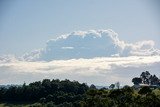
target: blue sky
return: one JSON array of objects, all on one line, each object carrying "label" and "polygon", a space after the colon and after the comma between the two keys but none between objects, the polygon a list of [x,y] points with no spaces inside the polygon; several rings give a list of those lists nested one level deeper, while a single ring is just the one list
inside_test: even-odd
[{"label": "blue sky", "polygon": [[0,84],[21,84],[25,81],[27,83],[48,78],[52,79],[54,78],[76,80],[80,82],[84,82],[89,84],[102,85],[109,85],[118,81],[123,85],[132,85],[131,81],[133,77],[137,77],[142,71],[150,71],[151,74],[156,74],[159,78],[160,64],[160,18],[159,7],[160,1],[158,0],[150,1],[152,0],[44,0],[0,0]]},{"label": "blue sky", "polygon": [[160,47],[160,23],[159,21],[160,17],[158,11],[158,7],[155,5],[159,2],[154,1],[144,0],[131,0],[133,1],[125,0],[45,0],[47,1],[41,0],[1,0],[0,3],[0,55],[6,54],[10,54],[21,55],[32,50],[41,48],[45,47],[46,41],[50,39],[56,38],[57,36],[79,30],[102,29],[112,29],[119,34],[119,38],[127,42],[134,42],[142,40],[154,40],[156,44],[156,47]]}]

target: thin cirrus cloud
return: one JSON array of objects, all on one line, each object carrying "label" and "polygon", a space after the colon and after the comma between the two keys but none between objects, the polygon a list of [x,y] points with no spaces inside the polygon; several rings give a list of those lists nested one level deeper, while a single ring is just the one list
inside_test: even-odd
[{"label": "thin cirrus cloud", "polygon": [[17,58],[13,56],[0,57],[0,73],[1,71],[0,80],[0,84],[19,83],[27,82],[27,83],[46,78],[54,78],[76,80],[90,84],[95,83],[93,84],[100,85],[108,85],[117,81],[120,81],[122,85],[126,84],[131,85],[131,79],[134,77],[139,75],[142,71],[149,70],[151,73],[158,74],[160,70],[160,50],[155,48],[154,47],[155,42],[151,40],[147,41],[141,41],[134,43],[128,43],[119,39],[118,34],[113,31],[109,29],[110,30],[98,30],[82,31],[72,32],[72,33],[60,36],[56,39],[50,40],[47,43],[46,48],[39,50],[34,51],[30,53],[27,53],[21,57]]}]

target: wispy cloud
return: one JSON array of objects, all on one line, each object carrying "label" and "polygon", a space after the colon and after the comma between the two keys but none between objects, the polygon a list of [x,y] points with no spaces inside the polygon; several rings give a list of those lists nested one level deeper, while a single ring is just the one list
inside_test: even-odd
[{"label": "wispy cloud", "polygon": [[0,63],[0,69],[1,73],[0,77],[1,79],[1,83],[11,83],[11,82],[15,83],[19,81],[23,82],[24,81],[28,82],[45,78],[58,78],[62,79],[67,78],[73,80],[78,80],[82,82],[93,83],[101,85],[112,83],[119,81],[123,84],[131,84],[131,78],[135,76],[138,76],[142,71],[147,70],[151,70],[151,72],[158,73],[160,69],[159,67],[160,63],[160,56],[135,56],[133,57],[105,57],[101,58],[85,59],[81,59],[61,60],[56,60],[48,62],[30,62],[24,61],[6,62]]}]

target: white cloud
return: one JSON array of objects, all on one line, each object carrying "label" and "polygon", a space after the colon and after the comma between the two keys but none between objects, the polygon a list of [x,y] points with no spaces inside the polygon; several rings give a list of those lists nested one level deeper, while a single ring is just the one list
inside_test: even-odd
[{"label": "white cloud", "polygon": [[18,61],[18,57],[17,59],[14,55],[2,55],[4,56],[0,56],[0,63],[13,62],[14,62]]},{"label": "white cloud", "polygon": [[154,48],[154,41],[151,40],[147,41],[140,41],[136,43],[127,43],[123,41],[118,38],[118,34],[113,31],[110,29],[108,30],[97,30],[81,31],[73,32],[69,34],[59,36],[58,38],[51,40],[48,41],[46,47],[47,48],[42,49],[37,51],[37,50],[30,53],[25,54],[23,57],[25,60],[32,61],[38,60],[51,61],[57,59],[72,59],[77,58],[75,59],[82,58],[88,58],[101,57],[120,56],[145,56],[156,55],[160,55],[160,50]]},{"label": "white cloud", "polygon": [[61,47],[61,49],[74,49],[74,47]]},{"label": "white cloud", "polygon": [[86,82],[90,84],[93,83],[99,85],[108,85],[117,81],[120,81],[123,85],[126,84],[132,84],[131,81],[132,78],[139,75],[142,71],[149,70],[153,73],[154,73],[158,74],[160,70],[159,65],[160,67],[160,56],[137,56],[138,57],[134,56],[130,57],[107,57],[88,59],[82,59],[60,60],[56,60],[48,62],[45,61],[41,62],[30,62],[24,61],[8,62],[4,62],[0,63],[0,73],[1,71],[0,80],[0,84],[5,83],[17,83],[25,81],[28,83],[29,82],[43,79],[44,78],[58,78],[63,79],[67,78],[73,80],[77,80],[81,82]]},{"label": "white cloud", "polygon": [[81,82],[86,82],[90,84],[94,83],[98,85],[108,85],[117,81],[120,81],[123,85],[127,84],[131,85],[131,79],[136,76],[139,76],[140,73],[148,69],[152,73],[159,74],[160,68],[160,50],[154,47],[155,42],[151,40],[147,41],[141,41],[134,43],[128,43],[119,39],[118,34],[111,30],[91,30],[89,31],[79,31],[64,35],[58,37],[58,38],[48,41],[46,47],[43,49],[32,51],[34,52],[24,54],[22,58],[16,58],[13,56],[8,56],[0,57],[0,84],[11,83],[23,83],[23,81],[30,82],[41,80],[44,78],[51,78],[51,79],[55,78],[64,79],[66,78],[72,80],[77,80]]}]

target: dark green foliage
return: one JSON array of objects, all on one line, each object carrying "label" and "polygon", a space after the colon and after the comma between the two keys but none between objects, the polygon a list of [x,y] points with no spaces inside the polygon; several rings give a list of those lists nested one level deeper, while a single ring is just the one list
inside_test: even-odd
[{"label": "dark green foliage", "polygon": [[57,79],[58,80],[52,80],[46,79],[44,80],[31,83],[28,85],[24,84],[24,85],[18,87],[16,86],[12,86],[9,88],[0,88],[0,101],[11,102],[26,102],[28,101],[33,103],[28,107],[160,107],[160,90],[158,89],[151,91],[154,90],[148,87],[144,87],[138,91],[131,87],[126,85],[122,88],[118,89],[113,89],[109,90],[105,88],[101,89],[96,89],[95,85],[91,85],[90,88],[85,84],[84,83],[80,84],[79,82],[75,81],[63,80],[61,81]]},{"label": "dark green foliage", "polygon": [[96,89],[96,86],[92,84],[91,84],[90,88],[92,89]]},{"label": "dark green foliage", "polygon": [[132,81],[134,84],[138,84],[142,83],[142,79],[137,77],[136,77],[132,79]]},{"label": "dark green foliage", "polygon": [[115,88],[115,84],[111,84],[109,87],[110,89],[114,89]]},{"label": "dark green foliage", "polygon": [[143,87],[139,90],[139,92],[138,93],[143,95],[146,94],[151,93],[153,91],[147,86]]},{"label": "dark green foliage", "polygon": [[21,102],[25,101],[38,102],[38,101],[42,103],[50,102],[52,101],[57,103],[55,104],[60,104],[64,102],[74,102],[78,100],[82,100],[82,96],[83,97],[85,93],[89,88],[86,84],[80,84],[80,83],[76,81],[62,80],[63,81],[58,80],[54,80],[50,81],[49,79],[44,79],[41,83],[41,81],[34,82],[29,84],[30,85],[25,85],[25,84],[21,86],[13,86],[9,87],[9,89],[4,88],[0,88],[0,101],[21,101]]},{"label": "dark green foliage", "polygon": [[155,85],[160,86],[160,80],[156,75],[152,75],[148,72],[150,71],[145,71],[147,72],[142,72],[140,76],[141,77],[136,77],[132,79],[132,82],[137,85],[143,83],[141,84]]}]

